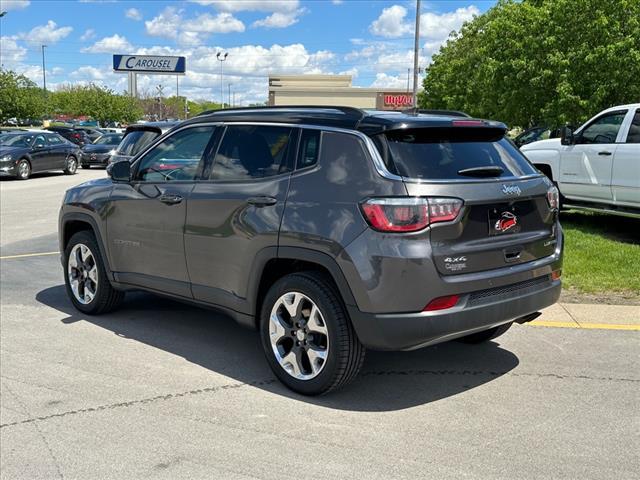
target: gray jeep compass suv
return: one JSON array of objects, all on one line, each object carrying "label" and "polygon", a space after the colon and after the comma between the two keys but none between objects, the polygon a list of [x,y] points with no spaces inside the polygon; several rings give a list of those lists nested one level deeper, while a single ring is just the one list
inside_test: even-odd
[{"label": "gray jeep compass suv", "polygon": [[523,323],[536,317],[538,310],[556,302],[560,294],[563,238],[558,218],[558,191],[505,137],[505,125],[455,114],[370,112],[346,107],[276,107],[226,110],[205,114],[178,124],[142,150],[131,160],[111,164],[108,178],[90,181],[66,191],[58,223],[66,290],[75,307],[86,314],[100,314],[117,307],[127,290],[141,289],[220,309],[244,325],[259,330],[266,358],[277,377],[291,389],[304,394],[320,394],[341,387],[353,379],[361,367],[366,349],[410,350],[458,338],[470,343],[484,342],[505,332],[513,322]]}]

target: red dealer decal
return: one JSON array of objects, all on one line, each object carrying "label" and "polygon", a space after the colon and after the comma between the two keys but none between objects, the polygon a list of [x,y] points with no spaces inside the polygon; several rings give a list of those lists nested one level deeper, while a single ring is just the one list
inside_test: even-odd
[{"label": "red dealer decal", "polygon": [[408,94],[384,94],[384,106],[402,107],[404,106],[408,107],[412,106],[412,95]]}]

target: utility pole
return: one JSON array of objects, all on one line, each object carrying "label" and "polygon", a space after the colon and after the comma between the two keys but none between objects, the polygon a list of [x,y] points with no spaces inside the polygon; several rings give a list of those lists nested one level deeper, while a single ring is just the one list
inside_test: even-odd
[{"label": "utility pole", "polygon": [[223,62],[227,60],[228,52],[218,52],[216,56],[217,59],[220,63],[220,69],[221,101],[221,108],[224,108],[224,90],[223,67]]},{"label": "utility pole", "polygon": [[227,102],[228,107],[231,107],[231,83],[228,83],[228,104]]},{"label": "utility pole", "polygon": [[176,75],[176,97],[179,97],[179,77],[180,76]]},{"label": "utility pole", "polygon": [[421,4],[421,0],[417,0],[416,11],[415,35],[414,46],[414,59],[413,82],[413,107],[417,108],[418,73],[419,54],[420,20]]},{"label": "utility pole", "polygon": [[233,95],[232,107],[235,108],[236,104],[235,99],[235,92],[234,90]]},{"label": "utility pole", "polygon": [[45,51],[44,49],[48,46],[46,45],[41,45],[42,55],[42,63],[43,83],[43,87],[45,94],[47,93],[46,82],[45,58]]}]

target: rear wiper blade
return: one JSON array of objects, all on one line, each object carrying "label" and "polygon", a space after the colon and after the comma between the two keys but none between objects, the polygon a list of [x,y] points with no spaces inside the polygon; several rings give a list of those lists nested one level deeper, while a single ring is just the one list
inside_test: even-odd
[{"label": "rear wiper blade", "polygon": [[476,167],[464,169],[457,171],[458,175],[466,176],[479,177],[489,177],[500,176],[504,171],[503,167],[495,166],[485,166],[481,167]]}]

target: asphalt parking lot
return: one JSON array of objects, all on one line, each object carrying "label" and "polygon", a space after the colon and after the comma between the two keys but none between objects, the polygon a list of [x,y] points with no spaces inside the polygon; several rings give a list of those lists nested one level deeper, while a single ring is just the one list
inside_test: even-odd
[{"label": "asphalt parking lot", "polygon": [[[8,478],[337,478],[640,479],[640,387],[639,334],[637,330],[564,328],[517,325],[497,341],[475,347],[455,342],[408,353],[368,353],[361,376],[346,389],[322,398],[307,398],[291,393],[276,381],[262,356],[258,336],[216,313],[140,293],[129,295],[122,310],[100,317],[87,317],[72,309],[64,291],[57,241],[57,214],[64,189],[81,181],[106,175],[103,170],[80,171],[76,176],[38,175],[28,181],[0,181],[1,204],[0,407],[0,477]],[[595,325],[607,319],[592,318]]]}]

